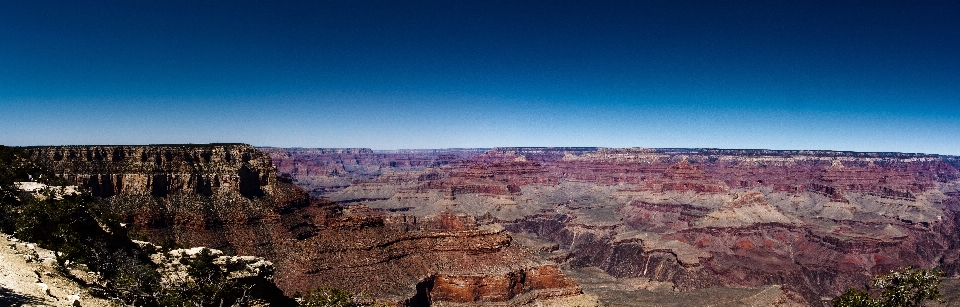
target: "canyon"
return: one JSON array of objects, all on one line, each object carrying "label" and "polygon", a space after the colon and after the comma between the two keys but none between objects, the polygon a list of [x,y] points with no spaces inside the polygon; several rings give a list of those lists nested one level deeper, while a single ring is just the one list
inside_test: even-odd
[{"label": "canyon", "polygon": [[920,154],[805,151],[552,147],[375,151],[361,148],[257,148],[243,144],[24,147],[23,151],[61,177],[98,197],[130,227],[130,234],[144,240],[213,248],[229,255],[264,257],[275,265],[274,283],[288,295],[326,286],[365,294],[392,305],[423,306],[520,305],[593,306],[683,306],[713,304],[725,306],[820,306],[850,287],[861,287],[875,275],[910,264],[926,268],[940,267],[953,279],[960,274],[960,170],[959,157]]},{"label": "canyon", "polygon": [[[260,148],[269,154],[281,175],[315,196],[349,208],[357,206],[387,215],[424,217],[450,211],[502,225],[513,234],[516,242],[558,265],[608,305],[643,305],[647,302],[692,302],[676,295],[711,292],[713,297],[746,289],[757,295],[775,287],[783,294],[761,306],[779,300],[804,305],[824,305],[850,287],[862,287],[874,276],[910,264],[926,268],[941,267],[950,278],[958,276],[958,211],[960,207],[960,158],[922,154],[754,150],[610,148],[515,148],[375,151],[363,149]],[[758,304],[739,301],[742,306]]]},{"label": "canyon", "polygon": [[599,302],[582,292],[582,288],[562,272],[556,263],[542,258],[512,242],[511,234],[501,225],[449,210],[426,216],[385,214],[360,205],[343,206],[310,196],[287,177],[279,176],[269,156],[249,145],[239,144],[102,146],[58,146],[21,148],[30,158],[46,166],[59,176],[100,198],[103,206],[120,217],[134,238],[158,243],[213,248],[227,255],[263,257],[274,265],[273,283],[288,296],[323,287],[332,287],[366,295],[388,305],[427,306],[523,305],[594,306]]}]

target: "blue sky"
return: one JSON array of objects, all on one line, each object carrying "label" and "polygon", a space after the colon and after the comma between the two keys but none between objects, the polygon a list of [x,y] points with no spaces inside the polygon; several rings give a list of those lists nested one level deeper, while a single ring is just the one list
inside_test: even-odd
[{"label": "blue sky", "polygon": [[100,1],[93,3],[57,1],[0,1],[0,130],[0,144],[11,145],[245,142],[261,146],[416,148],[526,146],[692,147],[893,151],[960,155],[960,18],[960,5],[953,1],[485,1]]}]

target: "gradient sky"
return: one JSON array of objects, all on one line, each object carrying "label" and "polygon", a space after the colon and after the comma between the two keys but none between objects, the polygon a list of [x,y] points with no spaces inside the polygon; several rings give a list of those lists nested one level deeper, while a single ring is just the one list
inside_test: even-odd
[{"label": "gradient sky", "polygon": [[690,147],[888,151],[960,154],[960,4],[956,1],[260,1],[0,1],[0,145],[24,145],[244,142],[260,146],[415,148],[526,146]]}]

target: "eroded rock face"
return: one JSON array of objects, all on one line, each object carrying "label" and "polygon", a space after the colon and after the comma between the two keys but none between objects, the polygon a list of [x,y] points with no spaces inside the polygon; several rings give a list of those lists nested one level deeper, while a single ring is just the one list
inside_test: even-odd
[{"label": "eroded rock face", "polygon": [[[343,207],[331,202],[312,198],[302,189],[290,183],[290,177],[278,177],[269,157],[248,145],[215,145],[205,146],[94,146],[34,147],[25,149],[31,156],[48,165],[59,174],[105,198],[104,203],[130,225],[132,233],[156,242],[174,241],[186,246],[204,246],[222,251],[226,255],[249,255],[261,257],[273,263],[273,282],[288,295],[326,286],[364,293],[388,303],[413,306],[453,304],[480,305],[496,304],[510,306],[568,300],[581,296],[582,289],[559,270],[557,265],[513,244],[509,232],[489,219],[479,220],[473,216],[447,211],[421,216],[382,213],[361,205]],[[396,167],[424,168],[413,158]],[[327,153],[341,155],[345,151],[331,151]],[[363,172],[360,168],[346,168]]]},{"label": "eroded rock face", "polygon": [[96,196],[111,196],[121,194],[142,195],[147,194],[163,198],[170,194],[195,194],[206,195],[238,193],[248,197],[263,196],[273,186],[276,179],[275,169],[269,157],[249,145],[239,144],[192,145],[109,146],[73,146],[29,147],[23,149],[31,158],[48,166],[60,176],[90,191]]},{"label": "eroded rock face", "polygon": [[[279,165],[297,165],[289,173],[292,181],[316,195],[349,207],[360,203],[387,216],[400,214],[420,218],[450,211],[504,224],[511,232],[529,234],[557,245],[556,249],[536,245],[532,250],[574,268],[597,267],[618,279],[645,278],[655,282],[670,282],[680,291],[717,287],[761,287],[781,284],[810,304],[819,304],[822,298],[834,297],[850,286],[860,286],[874,275],[906,264],[943,267],[950,276],[960,274],[960,237],[956,231],[960,220],[960,158],[922,154],[803,151],[687,149],[534,148],[497,148],[489,150],[417,153],[363,151],[361,159],[329,149],[272,149],[269,153]],[[342,165],[353,167],[321,172],[309,165]],[[315,182],[345,182],[335,189],[322,189]],[[349,169],[367,170],[361,176]],[[407,166],[415,158],[417,167]]]}]

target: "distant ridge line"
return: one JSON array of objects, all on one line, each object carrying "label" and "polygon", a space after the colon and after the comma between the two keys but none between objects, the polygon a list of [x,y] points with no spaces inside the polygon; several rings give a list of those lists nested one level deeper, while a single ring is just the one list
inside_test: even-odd
[{"label": "distant ridge line", "polygon": [[531,146],[479,148],[447,148],[425,149],[402,149],[374,150],[369,148],[327,147],[278,147],[256,146],[260,149],[308,150],[318,150],[324,152],[390,154],[417,153],[431,153],[454,152],[467,153],[474,152],[479,153],[490,151],[503,153],[508,152],[561,152],[565,151],[580,152],[638,152],[668,154],[734,155],[741,156],[783,156],[788,155],[830,157],[839,157],[890,158],[894,157],[901,158],[936,157],[960,157],[960,156],[919,153],[889,152],[871,152],[824,150],[783,150],[735,148],[731,149],[715,148],[658,148],[636,147],[565,147]]},{"label": "distant ridge line", "polygon": [[245,143],[173,143],[169,144],[90,144],[11,146],[19,148],[82,147],[144,147],[148,146],[167,147],[202,147],[225,146],[250,146],[260,149],[272,150],[317,151],[328,153],[409,154],[466,153],[481,153],[491,151],[503,153],[510,152],[528,153],[539,152],[568,152],[629,153],[685,154],[752,156],[756,157],[767,156],[801,156],[834,157],[879,158],[937,158],[960,159],[960,156],[936,154],[895,152],[873,152],[822,150],[789,150],[755,149],[691,148],[601,147],[565,147],[533,146],[476,148],[403,149],[379,150],[357,147],[350,148],[344,147],[289,147],[255,146]]},{"label": "distant ridge line", "polygon": [[144,147],[148,146],[165,147],[200,147],[223,146],[249,146],[253,147],[255,146],[245,143],[184,143],[180,144],[79,144],[57,145],[41,145],[19,146],[14,146],[20,148],[36,148],[65,147]]}]

